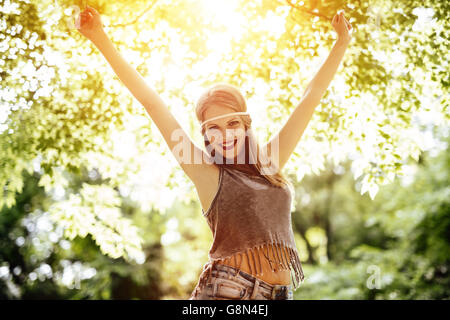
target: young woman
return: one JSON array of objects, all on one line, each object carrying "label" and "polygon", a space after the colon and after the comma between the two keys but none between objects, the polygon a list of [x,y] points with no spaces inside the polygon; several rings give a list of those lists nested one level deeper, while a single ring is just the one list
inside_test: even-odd
[{"label": "young woman", "polygon": [[[292,187],[281,172],[301,137],[315,109],[337,70],[351,38],[350,32],[352,28],[342,12],[334,16],[331,23],[337,34],[337,39],[328,57],[307,88],[303,96],[283,127],[267,144],[260,148],[251,129],[252,119],[248,113],[245,100],[239,89],[230,84],[220,83],[211,87],[198,99],[196,113],[204,139],[206,152],[194,144],[156,92],[148,85],[137,71],[128,64],[116,49],[104,31],[99,13],[89,5],[80,15],[79,31],[96,45],[121,80],[135,97],[144,107],[162,134],[168,146],[187,175],[194,183],[202,206],[202,212],[212,231],[214,239],[207,262],[190,299],[293,299],[293,292],[305,278],[294,241],[290,215]],[[184,141],[180,148],[180,139],[173,140],[173,133]]]}]

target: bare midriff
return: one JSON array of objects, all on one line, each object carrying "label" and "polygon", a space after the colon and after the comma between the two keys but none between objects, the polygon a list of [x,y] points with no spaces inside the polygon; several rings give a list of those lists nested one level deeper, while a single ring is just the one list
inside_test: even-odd
[{"label": "bare midriff", "polygon": [[[233,267],[238,267],[242,271],[252,275],[257,278],[262,280],[270,284],[285,285],[289,285],[291,280],[291,274],[289,269],[285,270],[278,270],[274,271],[273,267],[274,263],[267,260],[265,255],[263,250],[267,250],[268,246],[263,246],[263,249],[258,249],[260,250],[254,249],[255,258],[256,261],[260,261],[260,266],[258,262],[257,270],[255,270],[255,265],[253,261],[249,261],[246,255],[241,255],[237,254],[231,257],[220,262],[221,263]],[[277,260],[274,256],[270,250],[268,250],[268,257],[273,261]]]}]

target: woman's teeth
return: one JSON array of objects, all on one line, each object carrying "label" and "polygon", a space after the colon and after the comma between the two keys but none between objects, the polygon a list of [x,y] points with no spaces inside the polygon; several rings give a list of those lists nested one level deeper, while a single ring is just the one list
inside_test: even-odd
[{"label": "woman's teeth", "polygon": [[222,148],[225,150],[231,150],[235,145],[237,141],[238,140],[234,140],[234,141],[227,142],[226,144],[222,144]]}]

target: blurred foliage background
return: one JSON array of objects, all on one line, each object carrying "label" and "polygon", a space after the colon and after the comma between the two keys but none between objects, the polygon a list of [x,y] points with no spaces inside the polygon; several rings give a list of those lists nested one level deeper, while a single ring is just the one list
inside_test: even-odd
[{"label": "blurred foliage background", "polygon": [[297,189],[292,209],[293,227],[306,278],[295,294],[295,299],[446,299],[450,297],[449,259],[450,255],[449,123],[449,38],[450,4],[446,1],[391,0],[369,1],[193,0],[133,1],[0,0],[0,212],[0,299],[187,299],[196,284],[213,238],[203,217],[194,185],[182,172],[154,123],[123,86],[96,48],[73,28],[73,19],[87,3],[100,11],[106,31],[120,51],[164,99],[181,124],[199,146],[203,144],[194,112],[195,101],[206,87],[221,80],[239,86],[245,96],[259,140],[265,141],[283,125],[336,39],[329,20],[341,8],[354,27],[353,37],[340,68],[285,169]]}]

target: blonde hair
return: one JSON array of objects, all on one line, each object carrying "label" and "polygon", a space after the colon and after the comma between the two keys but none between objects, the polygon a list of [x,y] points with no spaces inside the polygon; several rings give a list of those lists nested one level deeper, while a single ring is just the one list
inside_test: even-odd
[{"label": "blonde hair", "polygon": [[[217,83],[206,90],[199,98],[196,105],[196,116],[200,124],[204,121],[204,114],[205,110],[215,104],[219,104],[223,106],[231,108],[235,112],[247,112],[247,107],[245,99],[238,88],[230,84],[224,83]],[[261,160],[260,147],[251,127],[252,120],[249,115],[239,115],[244,124],[246,132],[246,142],[245,146],[246,156],[246,160],[244,166],[250,169],[253,168],[260,174],[273,184],[280,187],[286,186],[292,190],[292,185],[286,177],[278,170],[273,174],[262,174],[263,168]],[[206,134],[206,125],[203,125],[201,129],[201,133],[204,138],[205,146],[209,155],[214,157],[214,149],[209,146],[210,143]],[[256,150],[256,155],[249,151]],[[247,157],[253,161],[247,161]]]}]

